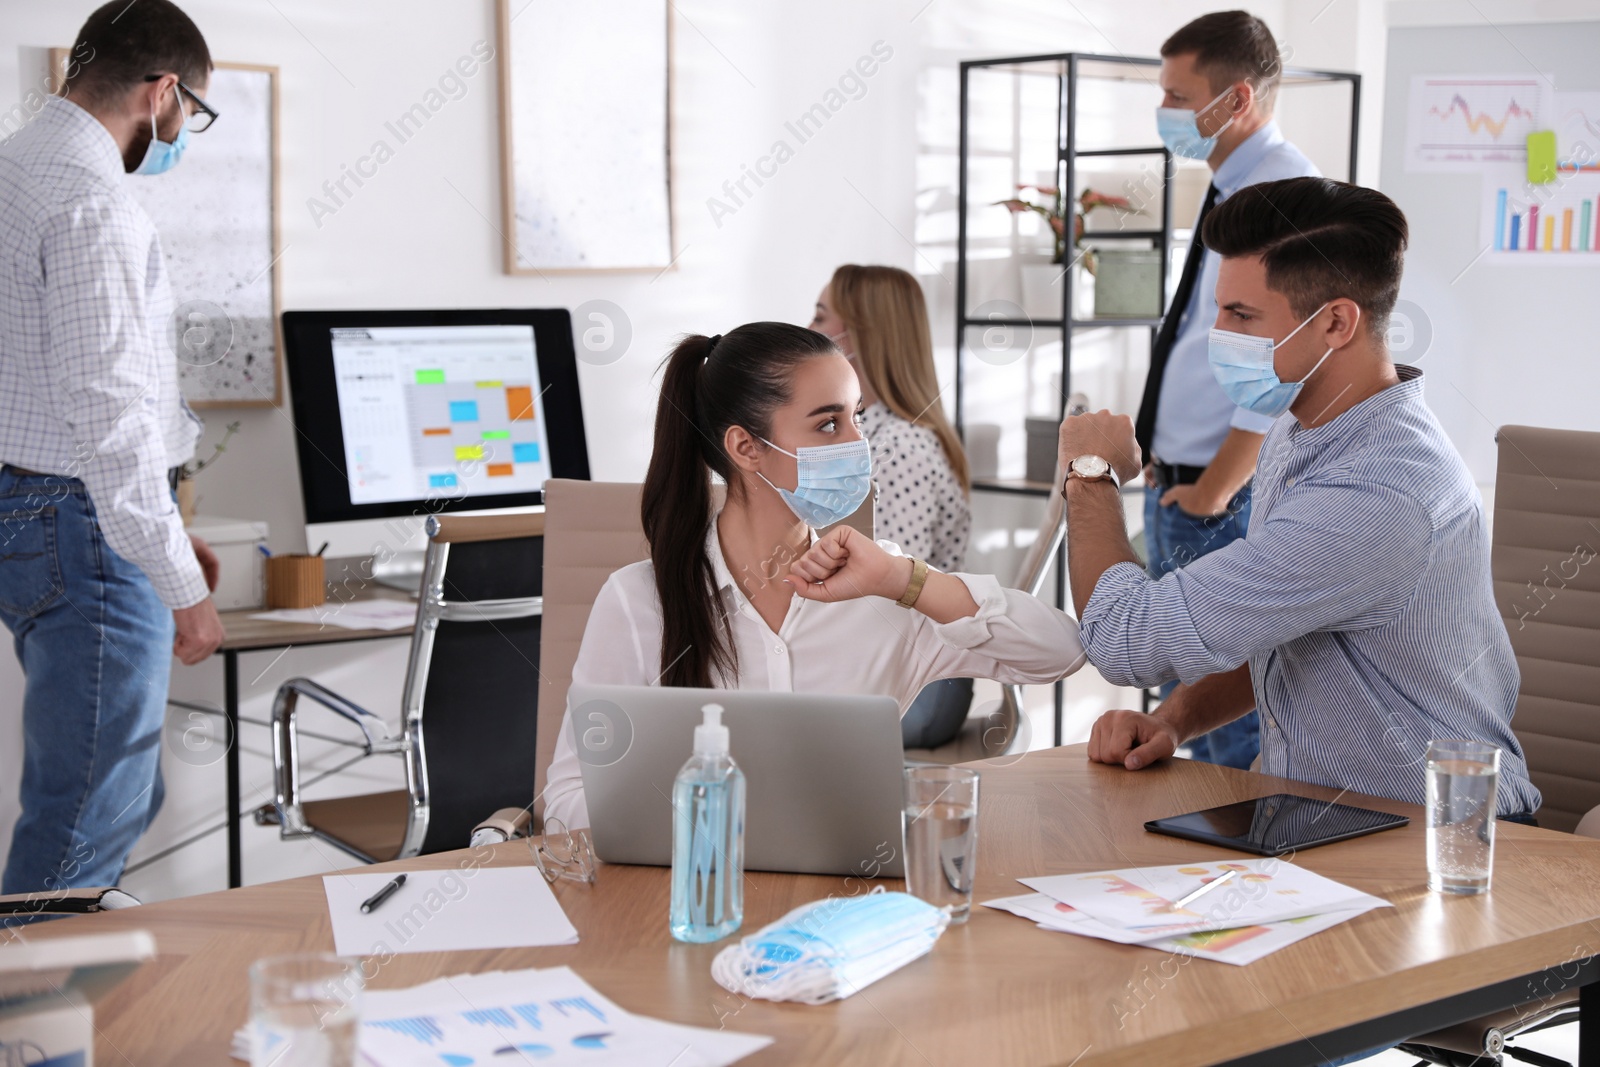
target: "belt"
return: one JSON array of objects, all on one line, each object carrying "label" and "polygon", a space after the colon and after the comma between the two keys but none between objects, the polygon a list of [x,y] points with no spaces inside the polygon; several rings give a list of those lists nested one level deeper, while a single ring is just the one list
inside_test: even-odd
[{"label": "belt", "polygon": [[1165,463],[1153,458],[1151,462],[1156,482],[1163,487],[1194,484],[1205,471],[1206,467]]},{"label": "belt", "polygon": [[[18,475],[26,477],[65,477],[67,476],[54,475],[47,472],[40,472],[26,469],[10,464],[5,464],[5,468]],[[176,491],[182,467],[172,467],[165,472],[167,481],[171,490]]]}]

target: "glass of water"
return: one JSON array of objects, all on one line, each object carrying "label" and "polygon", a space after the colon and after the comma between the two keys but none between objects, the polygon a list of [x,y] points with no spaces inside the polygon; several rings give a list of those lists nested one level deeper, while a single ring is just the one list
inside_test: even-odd
[{"label": "glass of water", "polygon": [[296,954],[259,959],[250,968],[251,1000],[251,1067],[354,1067],[357,1052],[360,1000],[364,982],[359,961],[325,954]]},{"label": "glass of water", "polygon": [[1479,741],[1436,740],[1429,743],[1426,768],[1427,814],[1427,861],[1430,891],[1460,894],[1479,894],[1489,892],[1492,868],[1499,748]]},{"label": "glass of water", "polygon": [[903,840],[907,891],[922,900],[949,911],[951,924],[964,923],[970,914],[977,843],[978,772],[966,768],[938,766],[908,766],[904,772]]}]

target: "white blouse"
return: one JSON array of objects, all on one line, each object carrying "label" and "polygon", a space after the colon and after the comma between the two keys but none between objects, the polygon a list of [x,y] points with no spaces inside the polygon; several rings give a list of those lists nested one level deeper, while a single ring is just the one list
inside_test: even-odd
[{"label": "white blouse", "polygon": [[874,535],[897,543],[906,554],[925,560],[934,568],[950,574],[964,569],[971,524],[970,502],[934,430],[905,420],[880,401],[865,408],[860,429],[871,443],[874,490]]},{"label": "white blouse", "polygon": [[[928,682],[949,677],[984,677],[1015,684],[1044,684],[1070,675],[1086,662],[1076,619],[1020,591],[1002,588],[993,576],[960,574],[980,610],[973,616],[944,624],[875,596],[829,604],[794,598],[777,633],[772,632],[743,591],[764,580],[779,580],[788,567],[772,578],[751,574],[737,582],[726,566],[714,520],[705,546],[728,611],[739,672],[736,678],[715,677],[717,688],[893,696],[904,710]],[[651,561],[642,561],[613,572],[596,598],[573,670],[573,684],[656,685],[661,673],[661,620]],[[590,825],[570,720],[564,716],[544,792],[547,814],[574,829]],[[887,552],[903,555],[894,543],[878,542]]]}]

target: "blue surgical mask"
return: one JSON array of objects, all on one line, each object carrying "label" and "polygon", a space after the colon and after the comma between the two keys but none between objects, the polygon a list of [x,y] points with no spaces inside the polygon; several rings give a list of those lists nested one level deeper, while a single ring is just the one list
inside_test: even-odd
[{"label": "blue surgical mask", "polygon": [[869,444],[864,438],[832,445],[801,447],[798,453],[792,453],[761,437],[768,446],[797,459],[797,487],[792,491],[776,486],[757,471],[757,476],[773,488],[801,521],[814,528],[826,527],[842,520],[855,512],[865,500],[871,489],[871,456]]},{"label": "blue surgical mask", "polygon": [[1158,107],[1156,111],[1158,131],[1161,141],[1176,156],[1204,161],[1215,151],[1218,136],[1232,124],[1235,118],[1232,114],[1214,134],[1208,137],[1201,134],[1197,124],[1197,114],[1208,113],[1216,104],[1233,91],[1231,87],[1196,112],[1185,108]]},{"label": "blue surgical mask", "polygon": [[949,923],[949,912],[901,892],[887,892],[879,886],[870,893],[848,898],[833,897],[796,908],[775,922],[721,951],[712,963],[712,977],[726,988],[754,998],[820,1004],[843,998],[929,952]]},{"label": "blue surgical mask", "polygon": [[[158,134],[155,109],[151,109],[151,139],[144,157],[134,174],[149,176],[161,174],[172,169],[179,161],[188,143],[189,133],[187,121],[182,124],[174,141],[170,143],[161,141]],[[179,100],[180,116],[183,112],[181,95]]]},{"label": "blue surgical mask", "polygon": [[1214,328],[1209,332],[1208,357],[1213,373],[1229,398],[1235,405],[1268,417],[1276,417],[1288,411],[1308,380],[1334,350],[1330,347],[1302,379],[1291,383],[1282,382],[1276,374],[1274,363],[1275,348],[1286,343],[1325,308],[1325,303],[1281,341]]}]

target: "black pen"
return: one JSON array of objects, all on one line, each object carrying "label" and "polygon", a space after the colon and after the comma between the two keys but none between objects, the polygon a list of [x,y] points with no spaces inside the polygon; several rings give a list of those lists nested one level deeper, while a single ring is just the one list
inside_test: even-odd
[{"label": "black pen", "polygon": [[407,875],[402,873],[395,878],[361,904],[360,910],[364,914],[372,912],[404,885],[407,879]]}]

